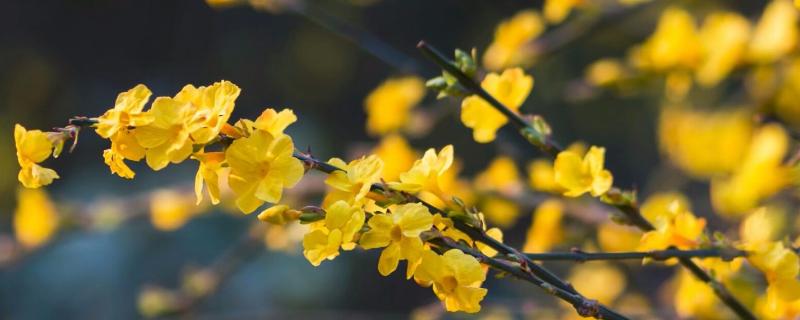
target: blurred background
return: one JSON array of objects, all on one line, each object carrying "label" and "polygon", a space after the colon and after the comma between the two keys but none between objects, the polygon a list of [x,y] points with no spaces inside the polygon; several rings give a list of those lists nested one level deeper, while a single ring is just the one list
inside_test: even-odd
[{"label": "blurred background", "polygon": [[[447,54],[456,48],[483,50],[491,41],[498,22],[525,8],[541,8],[541,1],[398,1],[343,0],[309,1],[304,10],[275,12],[245,6],[218,9],[198,0],[162,1],[78,0],[49,2],[0,1],[0,132],[5,133],[0,145],[0,231],[3,235],[0,252],[11,252],[12,220],[19,186],[11,134],[14,123],[44,129],[64,125],[71,116],[97,116],[112,106],[117,94],[143,82],[157,95],[172,95],[186,84],[207,85],[225,78],[243,89],[232,119],[256,117],[265,107],[293,108],[300,120],[288,130],[299,149],[310,148],[318,158],[359,156],[378,141],[365,132],[364,98],[387,77],[416,73],[428,79],[439,74],[440,70],[417,51],[414,45],[423,38]],[[400,271],[385,279],[376,272],[377,252],[349,252],[314,269],[297,249],[271,250],[246,238],[256,218],[212,208],[174,231],[154,229],[145,211],[118,225],[85,228],[80,221],[72,221],[74,228],[63,228],[50,243],[5,262],[0,269],[0,319],[138,319],[140,293],[148,287],[179,288],[186,273],[234,256],[238,259],[214,293],[193,306],[190,314],[201,318],[316,317],[352,318],[405,317],[439,310],[439,301],[427,290],[406,281]],[[544,115],[563,144],[577,139],[607,148],[607,167],[614,173],[615,185],[639,189],[642,195],[679,186],[690,195],[700,217],[709,207],[707,185],[674,177],[674,170],[660,160],[656,130],[662,96],[656,88],[634,96],[601,93],[584,98],[576,84],[590,63],[604,56],[623,56],[630,45],[641,42],[652,32],[660,12],[669,3],[685,4],[700,11],[722,6],[756,18],[766,4],[756,1],[725,2],[654,1],[594,25],[553,53],[541,57],[527,70],[535,79],[535,87],[521,110]],[[162,188],[190,189],[197,165],[188,162],[153,173],[143,162],[131,164],[138,177],[134,183],[110,174],[99,153],[107,144],[95,135],[83,134],[78,149],[48,163],[62,178],[47,188],[58,212],[106,214],[113,220],[114,203],[132,203],[143,194]],[[507,126],[493,144],[475,144],[455,112],[446,112],[427,135],[408,138],[417,150],[453,144],[467,177],[479,172],[496,154],[510,155],[521,164],[540,155]],[[478,317],[514,314],[556,303],[526,283],[489,279],[486,284],[490,292]],[[659,299],[648,288],[672,274],[674,269],[620,264],[628,279],[628,291]],[[520,246],[530,220],[530,211],[523,212],[515,225],[506,230],[506,242]],[[429,92],[419,108],[457,110],[458,100],[438,100]],[[579,232],[560,248],[582,243],[586,234]],[[553,268],[563,274],[571,264],[554,264]],[[148,204],[122,209],[147,211]],[[725,92],[735,88],[722,86],[716,91]]]}]

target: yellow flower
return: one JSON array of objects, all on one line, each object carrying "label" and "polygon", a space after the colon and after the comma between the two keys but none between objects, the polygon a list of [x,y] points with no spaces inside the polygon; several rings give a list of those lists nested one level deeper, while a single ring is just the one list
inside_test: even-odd
[{"label": "yellow flower", "polygon": [[206,186],[212,204],[218,204],[220,200],[219,173],[223,170],[222,166],[225,159],[225,153],[221,152],[198,152],[192,157],[199,161],[199,166],[195,178],[194,190],[197,200],[197,204],[201,203],[203,199],[203,187]]},{"label": "yellow flower", "polygon": [[495,191],[506,194],[516,194],[521,192],[522,186],[520,182],[519,173],[515,163],[513,159],[507,156],[499,156],[490,163],[488,168],[477,176],[474,181],[476,189],[484,191]]},{"label": "yellow flower", "polygon": [[638,248],[642,232],[638,229],[610,221],[601,223],[598,227],[597,238],[599,246],[603,251],[610,252],[619,252],[634,251]]},{"label": "yellow flower", "polygon": [[[392,189],[414,193],[424,192],[438,198],[444,189],[444,183],[447,178],[447,173],[453,163],[453,149],[452,145],[447,145],[437,154],[433,148],[427,150],[424,154],[422,158],[415,161],[413,166],[406,172],[400,175],[400,182],[389,182]],[[431,198],[431,196],[424,195],[422,197]],[[428,199],[422,199],[427,201]],[[440,199],[439,201],[445,201]]]},{"label": "yellow flower", "polygon": [[189,196],[167,189],[154,192],[150,199],[150,216],[152,224],[156,229],[164,231],[172,231],[180,228],[194,216],[200,212],[198,208]]},{"label": "yellow flower", "polygon": [[337,158],[330,159],[328,163],[345,171],[338,170],[329,174],[325,181],[326,184],[339,191],[346,193],[346,196],[356,202],[361,201],[369,192],[372,184],[380,181],[383,165],[382,159],[375,155],[371,155],[368,157],[364,157],[352,161],[348,164],[342,160]]},{"label": "yellow flower", "polygon": [[523,10],[514,15],[513,17],[500,23],[495,30],[494,39],[487,49],[483,57],[483,63],[486,68],[490,70],[495,71],[508,67],[517,66],[523,64],[531,58],[532,53],[525,49],[525,45],[540,35],[545,30],[545,25],[540,16],[535,10]]},{"label": "yellow flower", "polygon": [[28,130],[16,123],[14,134],[17,160],[21,168],[18,175],[18,179],[26,188],[38,188],[50,184],[54,179],[59,178],[58,174],[52,169],[42,167],[37,164],[49,158],[54,145],[49,139],[47,134],[39,130]]},{"label": "yellow flower", "polygon": [[239,87],[228,81],[223,81],[215,83],[208,87],[204,86],[197,88],[192,85],[186,85],[182,89],[173,99],[177,101],[191,104],[192,113],[188,121],[188,127],[191,128],[190,135],[194,144],[204,144],[216,138],[220,131],[222,126],[226,124],[234,108],[235,101],[241,91]]},{"label": "yellow flower", "polygon": [[548,159],[536,159],[529,163],[527,167],[528,171],[528,185],[534,190],[548,192],[560,193],[564,190],[556,183],[554,178],[555,174],[552,161]]},{"label": "yellow flower", "polygon": [[798,14],[797,9],[793,7],[790,1],[786,0],[774,0],[768,4],[755,28],[748,52],[749,58],[753,61],[759,63],[772,63],[790,52],[796,47],[798,38],[798,32],[797,28]]},{"label": "yellow flower", "polygon": [[604,58],[593,62],[586,70],[585,78],[587,82],[595,86],[607,86],[612,84],[624,76],[625,70],[621,62],[615,59]]},{"label": "yellow flower", "polygon": [[699,280],[687,270],[680,270],[673,282],[676,282],[677,287],[674,298],[675,309],[681,318],[688,318],[695,317],[699,319],[717,319],[721,320],[732,315],[726,313],[724,308],[718,304],[718,300],[712,288],[705,283]]},{"label": "yellow flower", "polygon": [[[787,67],[781,67],[781,69],[785,68],[785,75],[777,92],[775,98],[775,113],[783,120],[787,122],[796,128],[800,126],[800,58],[793,58]],[[753,80],[754,85],[761,83],[765,84],[770,82],[764,81]],[[774,91],[771,87],[767,91],[771,98]]]},{"label": "yellow flower", "polygon": [[506,228],[513,226],[514,223],[519,215],[519,206],[514,201],[508,200],[497,196],[489,195],[480,200],[479,204],[480,211],[484,213],[487,219],[493,224]]},{"label": "yellow flower", "polygon": [[473,257],[468,255],[457,249],[451,249],[440,256],[429,249],[423,252],[422,262],[415,274],[415,278],[419,283],[432,284],[434,293],[444,304],[447,311],[452,312],[461,311],[472,313],[480,311],[480,302],[487,293],[487,289],[479,287],[485,279],[485,273],[478,261]]},{"label": "yellow flower", "polygon": [[655,229],[642,235],[639,250],[662,250],[672,246],[682,249],[690,249],[695,248],[699,245],[699,241],[704,229],[706,223],[705,219],[695,217],[691,212],[685,211],[675,213],[670,216],[659,216],[654,223]]},{"label": "yellow flower", "polygon": [[779,191],[789,183],[789,168],[784,167],[782,163],[789,146],[789,136],[779,124],[767,124],[759,129],[754,135],[746,155],[732,175],[726,178],[719,178],[712,180],[711,189],[712,203],[719,213],[731,215],[741,214],[754,208],[763,200]]},{"label": "yellow flower", "polygon": [[640,210],[644,218],[654,224],[659,218],[664,217],[671,219],[678,213],[686,211],[691,211],[691,205],[688,199],[683,194],[672,192],[652,194],[642,205]]},{"label": "yellow flower", "polygon": [[59,223],[59,218],[54,205],[45,191],[38,189],[20,189],[17,198],[18,203],[13,215],[13,224],[15,236],[18,242],[26,248],[31,249],[39,246],[47,242],[56,233]]},{"label": "yellow flower", "polygon": [[533,220],[527,232],[525,243],[523,247],[523,251],[532,253],[539,252],[547,252],[562,239],[561,223],[564,207],[561,201],[554,199],[548,199],[540,204],[533,213]]},{"label": "yellow flower", "polygon": [[780,236],[780,231],[785,225],[785,217],[781,211],[770,208],[762,207],[757,209],[752,213],[748,215],[740,225],[739,231],[740,237],[745,247],[749,247],[777,240]]},{"label": "yellow flower", "polygon": [[605,149],[601,147],[592,146],[582,159],[579,154],[568,150],[558,154],[554,164],[555,180],[559,185],[565,189],[564,195],[571,197],[577,197],[587,192],[596,197],[605,194],[613,184],[613,177],[609,171],[604,169],[604,159]]},{"label": "yellow flower", "polygon": [[293,210],[287,205],[278,205],[276,204],[264,210],[258,215],[258,219],[275,225],[284,225],[289,222],[298,220],[300,215],[300,211]]},{"label": "yellow flower", "polygon": [[[734,170],[741,162],[752,135],[751,116],[743,110],[716,112],[692,111],[681,108],[668,108],[663,109],[659,124],[659,137],[660,147],[676,165],[694,177],[705,178],[726,174]],[[727,143],[718,143],[725,140]]]},{"label": "yellow flower", "polygon": [[609,305],[624,291],[627,282],[624,274],[617,268],[606,262],[591,262],[583,264],[579,264],[571,270],[568,279],[569,283],[573,284],[576,290],[588,298],[595,299],[602,304]]},{"label": "yellow flower", "polygon": [[382,178],[388,181],[394,181],[398,179],[400,174],[410,169],[417,157],[417,154],[402,136],[395,134],[384,136],[378,145],[372,150],[372,154],[377,155],[384,163]]},{"label": "yellow flower", "polygon": [[107,111],[101,116],[97,118],[98,122],[95,130],[101,137],[109,139],[121,130],[127,130],[129,126],[136,127],[146,125],[153,121],[152,115],[142,112],[144,107],[152,93],[145,85],[140,84],[125,92],[119,94],[116,100],[114,108]]},{"label": "yellow flower", "polygon": [[165,97],[157,97],[153,103],[148,115],[153,117],[153,122],[147,125],[136,128],[135,136],[139,144],[146,149],[146,162],[154,170],[164,169],[169,162],[178,163],[188,158],[192,151],[193,143],[190,135],[194,130],[199,129],[199,125],[190,121],[196,110],[191,103]]},{"label": "yellow flower", "polygon": [[693,68],[699,63],[702,56],[702,44],[696,30],[694,19],[687,11],[676,7],[670,7],[663,11],[655,31],[633,54],[633,64],[642,69],[660,71],[665,71],[676,68]]},{"label": "yellow flower", "polygon": [[269,132],[272,136],[277,136],[283,133],[288,126],[297,121],[297,118],[292,109],[284,109],[277,113],[273,108],[268,108],[257,118],[253,124],[253,128]]},{"label": "yellow flower", "polygon": [[[502,104],[512,111],[517,112],[522,104],[528,96],[533,86],[533,78],[525,74],[521,68],[506,69],[502,74],[491,73],[487,75],[481,83],[481,87]],[[496,131],[508,122],[507,118],[484,100],[476,95],[465,98],[462,103],[461,121],[468,127],[473,129],[473,138],[480,143],[488,143],[495,139]]]},{"label": "yellow flower", "polygon": [[362,227],[364,223],[365,213],[359,206],[352,206],[344,201],[337,201],[326,208],[326,215],[324,220],[317,222],[312,225],[312,230],[303,237],[303,253],[307,260],[314,266],[318,266],[325,260],[331,260],[338,256],[340,247],[345,250],[352,250],[355,246],[354,237]]},{"label": "yellow flower", "polygon": [[404,127],[408,121],[410,111],[421,101],[425,94],[425,89],[423,80],[415,76],[396,78],[388,79],[370,93],[365,100],[365,108],[367,115],[367,132],[373,135],[384,135],[398,130]]},{"label": "yellow flower", "polygon": [[385,247],[379,258],[378,269],[381,275],[387,276],[396,270],[399,260],[408,260],[407,277],[410,279],[414,272],[414,266],[420,260],[424,246],[419,234],[432,229],[433,217],[424,205],[417,203],[410,203],[397,206],[390,214],[375,214],[368,222],[370,230],[362,235],[360,245],[366,249],[371,249]]},{"label": "yellow flower", "polygon": [[779,299],[785,301],[800,299],[800,281],[796,278],[800,272],[800,259],[796,253],[791,249],[785,247],[781,241],[776,241],[757,244],[749,247],[751,253],[747,258],[750,263],[765,274],[769,286],[769,290],[773,290]]},{"label": "yellow flower", "polygon": [[750,23],[745,17],[733,12],[714,12],[705,18],[699,35],[705,51],[704,58],[696,71],[696,77],[699,83],[706,86],[712,86],[717,84],[729,74],[741,61],[745,53],[750,33]]},{"label": "yellow flower", "polygon": [[544,4],[543,12],[545,17],[550,23],[557,24],[563,21],[570,13],[574,8],[582,4],[584,0],[546,0]]},{"label": "yellow flower", "polygon": [[274,137],[267,132],[259,130],[248,137],[237,139],[226,150],[225,157],[230,167],[229,185],[236,195],[236,204],[243,213],[250,213],[260,206],[265,202],[276,203],[281,199],[283,188],[291,188],[301,179],[304,173],[304,167],[301,161],[293,157],[294,146],[290,137],[284,134]]},{"label": "yellow flower", "polygon": [[136,175],[127,165],[124,160],[129,160],[138,161],[145,157],[146,150],[138,143],[135,137],[134,130],[126,128],[120,128],[110,137],[111,143],[111,148],[104,150],[103,156],[105,164],[108,165],[112,173],[124,178],[131,179]]}]

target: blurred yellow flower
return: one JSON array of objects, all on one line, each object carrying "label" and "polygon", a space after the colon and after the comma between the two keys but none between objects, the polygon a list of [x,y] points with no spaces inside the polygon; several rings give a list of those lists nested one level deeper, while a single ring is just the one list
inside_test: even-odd
[{"label": "blurred yellow flower", "polygon": [[772,63],[789,53],[796,47],[798,38],[798,31],[797,27],[798,17],[798,10],[794,8],[789,0],[773,0],[766,7],[758,23],[755,28],[748,52],[749,57],[753,62],[760,63]]},{"label": "blurred yellow flower", "polygon": [[382,173],[382,178],[388,181],[395,181],[399,178],[400,174],[409,170],[414,163],[417,157],[416,152],[401,135],[395,134],[391,134],[383,137],[378,145],[373,149],[371,153],[376,155],[383,161],[384,165]]},{"label": "blurred yellow flower", "polygon": [[484,213],[488,221],[492,224],[505,228],[511,228],[519,215],[519,206],[514,201],[491,195],[489,195],[482,198],[478,203],[480,211]]},{"label": "blurred yellow flower", "polygon": [[605,194],[610,188],[613,182],[613,178],[610,172],[604,169],[604,161],[605,149],[601,147],[592,146],[582,159],[579,154],[569,150],[563,151],[558,154],[554,163],[555,180],[559,185],[565,189],[564,195],[571,197],[577,197],[587,192],[596,197]]},{"label": "blurred yellow flower", "polygon": [[544,22],[538,13],[533,10],[523,10],[514,15],[513,17],[500,23],[495,30],[494,39],[486,51],[483,57],[483,64],[488,70],[497,71],[509,67],[519,66],[526,63],[532,53],[525,49],[526,45],[541,34],[545,28]]},{"label": "blurred yellow flower", "polygon": [[415,278],[419,283],[432,284],[434,292],[439,299],[443,301],[446,310],[450,312],[463,311],[469,313],[475,313],[481,311],[480,303],[487,293],[487,289],[479,287],[485,279],[485,272],[477,260],[457,249],[450,249],[441,256],[430,250],[424,251],[422,261],[415,274]]},{"label": "blurred yellow flower", "polygon": [[507,156],[501,156],[495,158],[484,171],[478,174],[474,181],[475,188],[482,191],[494,191],[506,194],[518,194],[522,189],[522,185],[520,181],[519,172],[513,159]]},{"label": "blurred yellow flower", "polygon": [[282,134],[275,137],[265,131],[258,130],[248,137],[237,139],[226,150],[225,157],[230,167],[230,174],[228,180],[229,185],[236,195],[236,204],[243,213],[250,213],[260,206],[265,202],[276,203],[281,199],[283,188],[291,188],[301,179],[304,173],[304,167],[301,161],[293,157],[294,146],[290,137]]},{"label": "blurred yellow flower", "polygon": [[756,131],[745,156],[734,171],[732,176],[724,178],[717,178],[711,181],[711,196],[713,205],[718,212],[730,215],[739,215],[756,207],[763,200],[779,191],[789,183],[789,168],[782,166],[783,159],[789,147],[789,137],[783,128],[777,124],[767,124]]},{"label": "blurred yellow flower", "polygon": [[616,59],[604,58],[606,59],[601,59],[594,62],[586,69],[585,76],[586,81],[591,84],[597,86],[607,86],[613,84],[624,76],[625,70],[622,62]]},{"label": "blurred yellow flower", "polygon": [[[663,109],[659,122],[659,138],[660,148],[669,158],[673,163],[693,177],[706,178],[722,175],[732,172],[741,162],[749,145],[753,129],[749,113],[743,110],[733,110],[714,112],[694,111],[679,107],[668,107]],[[723,140],[727,143],[718,143]]]},{"label": "blurred yellow flower", "polygon": [[383,135],[394,132],[404,127],[407,123],[409,119],[409,112],[424,98],[425,92],[425,87],[422,79],[415,76],[407,76],[409,77],[393,78],[388,79],[370,93],[365,100],[365,108],[367,115],[367,132],[372,135]]},{"label": "blurred yellow flower", "polygon": [[691,69],[698,65],[702,56],[702,42],[698,35],[693,17],[686,10],[676,7],[669,7],[662,13],[655,31],[640,47],[633,52],[633,65],[645,70],[664,71],[671,69],[682,68]]},{"label": "blurred yellow flower", "polygon": [[755,210],[744,219],[740,225],[739,230],[740,238],[743,243],[748,246],[774,241],[780,238],[780,231],[785,226],[786,218],[782,212],[772,208],[762,207]]},{"label": "blurred yellow flower", "polygon": [[553,161],[546,159],[536,159],[528,164],[528,185],[534,190],[555,193],[561,193],[564,191],[562,187],[555,182],[555,172],[553,166]]},{"label": "blurred yellow flower", "polygon": [[417,203],[411,203],[396,206],[390,214],[375,214],[368,222],[370,230],[363,234],[360,240],[360,245],[366,249],[380,248],[385,247],[380,256],[378,264],[378,269],[381,275],[386,276],[395,271],[400,260],[408,260],[407,279],[412,277],[416,266],[420,261],[424,247],[420,234],[431,229],[433,224],[433,217],[424,205]]},{"label": "blurred yellow flower", "polygon": [[196,205],[191,197],[169,189],[162,189],[154,192],[150,198],[150,214],[151,222],[156,229],[164,231],[172,231],[180,228],[194,216],[199,213],[199,209]]},{"label": "blurred yellow flower", "polygon": [[13,219],[13,227],[16,240],[25,248],[30,249],[37,247],[46,243],[56,233],[59,223],[59,218],[55,206],[45,191],[40,189],[31,189],[23,188],[18,191],[17,200],[17,206],[14,212]]},{"label": "blurred yellow flower", "polygon": [[332,260],[339,255],[339,248],[346,250],[352,250],[355,246],[355,235],[363,227],[365,216],[365,212],[358,206],[352,206],[346,202],[340,200],[325,208],[326,214],[324,220],[318,221],[311,225],[311,231],[304,236],[303,241],[303,253],[307,260],[314,266],[318,266],[325,260]]},{"label": "blurred yellow flower", "polygon": [[699,319],[717,319],[721,320],[732,315],[726,313],[723,307],[719,305],[718,300],[712,288],[705,283],[698,279],[688,271],[684,270],[679,270],[674,281],[677,286],[674,297],[675,308],[679,316],[683,318],[695,317]]},{"label": "blurred yellow flower", "polygon": [[533,213],[533,220],[527,232],[525,243],[523,247],[523,252],[533,253],[540,252],[547,252],[563,238],[563,233],[561,225],[561,221],[563,216],[564,207],[561,201],[554,199],[548,199],[540,204]]},{"label": "blurred yellow flower", "polygon": [[597,236],[600,249],[607,252],[621,252],[634,251],[638,248],[642,234],[640,230],[633,227],[619,224],[611,221],[601,223],[598,227]]},{"label": "blurred yellow flower", "polygon": [[672,246],[682,249],[691,249],[697,247],[704,230],[706,223],[705,219],[695,217],[690,211],[682,211],[678,212],[673,212],[667,215],[657,217],[654,222],[655,230],[646,233],[642,235],[640,245],[638,250],[662,250]]},{"label": "blurred yellow flower", "polygon": [[610,305],[624,290],[627,284],[625,275],[617,268],[606,262],[587,262],[589,263],[579,264],[572,268],[568,280],[575,288],[580,293],[590,299],[594,299],[603,304]]},{"label": "blurred yellow flower", "polygon": [[727,76],[741,61],[746,51],[750,33],[750,23],[745,17],[733,12],[715,12],[706,17],[700,31],[700,39],[704,47],[704,57],[696,72],[697,81],[702,85],[709,86],[715,85]]},{"label": "blurred yellow flower", "polygon": [[678,213],[686,211],[691,211],[691,205],[688,199],[682,194],[675,192],[664,192],[654,194],[648,197],[641,207],[640,211],[645,219],[652,223],[661,217],[673,218]]},{"label": "blurred yellow flower", "polygon": [[127,130],[129,126],[136,127],[146,125],[153,121],[152,115],[142,112],[144,107],[152,93],[145,85],[140,84],[125,92],[119,94],[116,100],[115,105],[112,109],[108,110],[101,116],[97,118],[98,122],[95,130],[97,134],[104,138],[110,138],[116,134],[119,130]]},{"label": "blurred yellow flower", "polygon": [[561,23],[570,13],[574,8],[578,6],[583,4],[584,0],[546,0],[544,4],[543,13],[548,22],[555,24]]},{"label": "blurred yellow flower", "polygon": [[[775,111],[776,115],[796,128],[800,127],[800,58],[794,58],[785,69],[784,77],[774,99]],[[773,92],[770,89],[765,91]],[[762,84],[767,81],[761,81]]]},{"label": "blurred yellow flower", "polygon": [[27,130],[22,126],[16,123],[14,133],[17,160],[21,168],[18,175],[18,180],[27,188],[38,188],[52,183],[52,180],[59,178],[58,174],[52,169],[42,167],[38,164],[49,157],[53,148],[53,144],[46,133],[39,130]]},{"label": "blurred yellow flower", "polygon": [[[502,74],[489,73],[481,83],[481,87],[502,104],[513,112],[517,112],[522,104],[528,96],[533,86],[534,81],[532,77],[525,74],[521,68],[505,69]],[[462,100],[461,120],[465,125],[473,130],[473,138],[480,143],[488,143],[495,139],[496,131],[508,122],[507,117],[495,109],[487,102],[475,94]]]}]

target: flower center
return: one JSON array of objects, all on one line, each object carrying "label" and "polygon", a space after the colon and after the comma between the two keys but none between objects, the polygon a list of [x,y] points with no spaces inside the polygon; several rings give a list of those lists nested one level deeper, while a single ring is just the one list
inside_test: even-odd
[{"label": "flower center", "polygon": [[441,285],[443,290],[447,293],[451,293],[455,290],[458,285],[458,283],[457,279],[453,276],[447,276],[441,279]]},{"label": "flower center", "polygon": [[393,226],[390,233],[392,241],[397,242],[401,241],[402,239],[402,231],[400,227],[401,226],[396,225],[394,226]]}]

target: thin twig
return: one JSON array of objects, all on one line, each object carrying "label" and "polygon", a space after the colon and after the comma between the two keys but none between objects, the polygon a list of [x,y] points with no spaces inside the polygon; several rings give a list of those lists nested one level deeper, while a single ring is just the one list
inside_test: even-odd
[{"label": "thin twig", "polygon": [[660,261],[675,258],[705,258],[714,257],[729,260],[738,257],[744,257],[748,255],[747,251],[728,248],[709,248],[707,249],[686,250],[672,249],[635,252],[586,252],[576,249],[566,252],[526,253],[527,258],[537,261],[576,261],[581,262],[599,260],[635,260],[647,258]]}]

